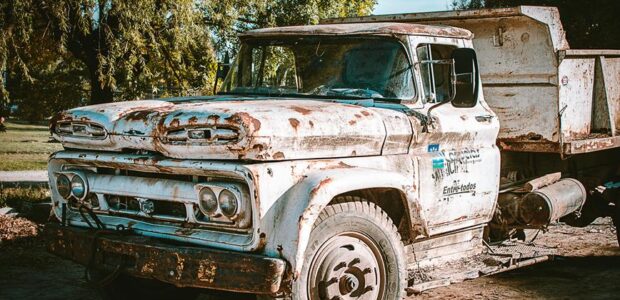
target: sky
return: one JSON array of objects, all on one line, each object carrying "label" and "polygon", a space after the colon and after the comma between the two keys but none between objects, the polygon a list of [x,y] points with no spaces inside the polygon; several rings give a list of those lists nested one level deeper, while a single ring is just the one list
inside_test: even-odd
[{"label": "sky", "polygon": [[448,10],[448,4],[452,2],[449,0],[378,0],[378,3],[374,9],[373,14],[388,14],[403,13],[416,12],[435,11],[439,11]]}]

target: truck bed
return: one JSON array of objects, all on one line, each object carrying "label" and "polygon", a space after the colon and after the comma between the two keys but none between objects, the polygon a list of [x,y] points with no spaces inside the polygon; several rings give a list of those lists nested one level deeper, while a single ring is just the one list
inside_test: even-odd
[{"label": "truck bed", "polygon": [[497,144],[505,151],[558,153],[562,155],[578,154],[620,147],[620,50],[582,50],[570,49],[556,8],[550,7],[521,6],[510,8],[386,15],[346,18],[324,19],[322,23],[388,22],[406,22],[449,25],[467,29],[475,33],[473,42],[478,55],[485,99],[499,117],[501,126]]}]

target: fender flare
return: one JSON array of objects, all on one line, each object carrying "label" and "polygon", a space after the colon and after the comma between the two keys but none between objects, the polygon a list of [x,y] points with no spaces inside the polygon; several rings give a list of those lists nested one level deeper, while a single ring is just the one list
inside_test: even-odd
[{"label": "fender flare", "polygon": [[393,188],[403,193],[407,199],[406,204],[411,222],[411,229],[425,235],[427,234],[426,220],[417,200],[417,189],[414,183],[414,178],[408,178],[398,173],[374,169],[356,168],[325,170],[311,173],[291,188],[279,201],[284,206],[275,212],[280,217],[273,225],[274,235],[272,235],[269,244],[277,244],[279,254],[288,260],[291,265],[293,279],[298,278],[303,266],[304,256],[309,240],[313,225],[322,211],[330,202],[337,195],[352,191],[371,188]]}]

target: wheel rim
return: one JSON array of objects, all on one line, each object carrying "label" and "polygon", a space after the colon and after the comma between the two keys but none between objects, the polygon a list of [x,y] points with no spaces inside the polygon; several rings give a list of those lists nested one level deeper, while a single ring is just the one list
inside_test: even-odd
[{"label": "wheel rim", "polygon": [[352,232],[346,232],[330,238],[320,247],[313,259],[307,281],[308,298],[314,300],[339,300],[354,299],[369,300],[382,299],[385,287],[385,266],[378,246],[370,239],[363,234]]}]

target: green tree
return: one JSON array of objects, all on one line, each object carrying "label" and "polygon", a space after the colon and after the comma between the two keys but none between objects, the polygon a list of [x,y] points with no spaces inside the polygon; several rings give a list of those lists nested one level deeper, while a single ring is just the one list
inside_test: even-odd
[{"label": "green tree", "polygon": [[[138,98],[147,90],[166,88],[183,93],[208,85],[215,63],[210,33],[203,23],[204,18],[198,2],[191,0],[148,0],[142,1],[76,0],[35,1],[29,0],[15,0],[0,2],[0,67],[6,74],[17,73],[17,77],[31,82],[35,80],[29,69],[37,63],[28,59],[45,51],[53,51],[58,59],[77,59],[83,64],[90,91],[90,103],[111,102],[116,95],[122,98]],[[9,96],[4,83],[1,88],[4,99]],[[49,38],[53,43],[36,43]],[[57,63],[51,59],[50,64]]]},{"label": "green tree", "polygon": [[[133,99],[166,95],[197,94],[207,93],[211,90],[216,62],[216,50],[235,50],[237,33],[258,27],[317,23],[320,18],[369,14],[375,4],[375,0],[154,0],[131,1],[99,0],[12,0],[0,2],[0,73],[0,97],[5,102],[11,98],[22,107],[65,108],[87,98],[91,104],[109,102],[115,99]],[[68,97],[75,98],[61,102]],[[73,87],[75,92],[67,91]]]},{"label": "green tree", "polygon": [[452,4],[452,8],[459,9],[512,7],[522,5],[527,5],[550,6],[558,7],[562,23],[566,33],[567,39],[571,48],[594,49],[607,48],[620,49],[620,39],[616,38],[620,35],[620,18],[617,16],[620,11],[620,1],[616,0],[593,0],[587,1],[565,0],[454,0]]}]

